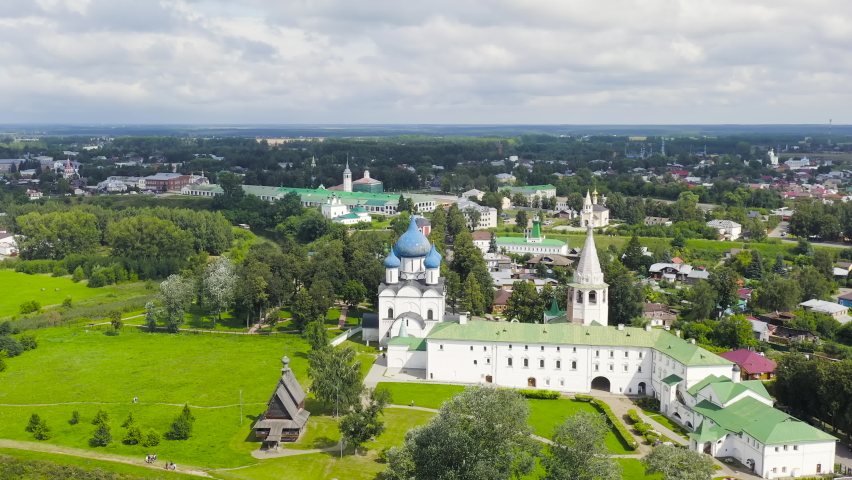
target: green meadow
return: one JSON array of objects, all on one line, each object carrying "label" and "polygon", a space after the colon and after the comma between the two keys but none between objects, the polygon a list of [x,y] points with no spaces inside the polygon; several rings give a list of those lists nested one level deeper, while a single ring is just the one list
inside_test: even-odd
[{"label": "green meadow", "polygon": [[9,270],[0,270],[0,318],[18,314],[21,303],[34,300],[39,302],[43,308],[49,306],[62,304],[65,298],[69,296],[75,301],[96,297],[103,298],[108,298],[110,294],[116,294],[116,289],[111,287],[95,288],[89,288],[83,283],[74,283],[68,278],[55,278],[48,275],[30,275]]}]

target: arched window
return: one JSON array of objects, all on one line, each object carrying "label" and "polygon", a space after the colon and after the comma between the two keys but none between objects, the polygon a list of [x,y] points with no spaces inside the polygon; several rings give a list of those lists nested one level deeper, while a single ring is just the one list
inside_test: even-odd
[{"label": "arched window", "polygon": [[391,319],[394,318],[394,312],[392,308],[389,308],[388,311],[388,317],[386,317]]},{"label": "arched window", "polygon": [[590,304],[596,304],[597,302],[597,295],[595,291],[590,291],[588,295],[588,299]]},{"label": "arched window", "polygon": [[583,292],[579,290],[577,292],[577,303],[583,303]]},{"label": "arched window", "polygon": [[431,309],[430,308],[427,312],[427,320],[433,320],[433,310]]},{"label": "arched window", "polygon": [[539,368],[544,368],[545,366],[545,360],[541,359],[540,358],[539,364]]},{"label": "arched window", "polygon": [[572,370],[576,370],[577,368],[577,363],[576,361],[572,361],[571,364],[571,368]]}]

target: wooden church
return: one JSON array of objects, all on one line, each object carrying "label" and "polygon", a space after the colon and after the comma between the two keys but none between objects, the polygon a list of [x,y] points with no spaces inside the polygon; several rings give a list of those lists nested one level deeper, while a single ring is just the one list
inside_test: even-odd
[{"label": "wooden church", "polygon": [[255,435],[263,441],[262,449],[277,449],[280,443],[296,441],[301,434],[311,413],[304,409],[306,395],[289,367],[289,358],[285,356],[282,360],[283,365],[281,377],[267,405],[267,409],[259,418],[254,427]]}]

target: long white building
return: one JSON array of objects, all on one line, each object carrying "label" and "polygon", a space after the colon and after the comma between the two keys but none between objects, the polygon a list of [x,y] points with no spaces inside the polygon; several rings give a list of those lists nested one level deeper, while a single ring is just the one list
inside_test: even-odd
[{"label": "long white building", "polygon": [[[468,321],[466,315],[438,317],[434,310],[445,301],[436,288],[444,279],[429,276],[440,264],[425,238],[416,238],[411,229],[403,235],[386,261],[386,281],[380,286],[380,312],[373,318],[364,317],[365,333],[388,347],[388,368],[421,369],[427,381],[446,383],[491,384],[513,388],[527,388],[586,393],[597,390],[618,394],[651,396],[660,400],[662,413],[690,431],[690,448],[714,456],[729,456],[737,459],[763,478],[814,475],[833,469],[835,438],[772,407],[773,401],[760,381],[741,381],[739,366],[663,329],[608,326],[608,286],[604,281],[590,229],[571,287],[568,313],[545,324],[528,324],[505,322]],[[432,317],[424,318],[423,311],[432,307]]]}]

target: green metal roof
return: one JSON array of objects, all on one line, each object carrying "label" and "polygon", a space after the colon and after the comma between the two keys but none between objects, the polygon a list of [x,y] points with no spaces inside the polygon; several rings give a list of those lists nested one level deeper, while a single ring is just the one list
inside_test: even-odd
[{"label": "green metal roof", "polygon": [[406,337],[396,337],[388,341],[388,345],[407,345],[409,351],[426,351],[427,348],[426,339],[424,338]]},{"label": "green metal roof", "polygon": [[347,214],[335,217],[333,220],[338,220],[347,219],[345,220],[352,219],[358,219],[361,217],[354,213],[350,213],[348,214]]},{"label": "green metal roof", "polygon": [[817,442],[834,441],[836,438],[788,415],[751,397],[746,397],[724,408],[718,406],[704,399],[692,409],[710,419],[723,428],[735,433],[744,432],[766,445],[773,445],[806,442]]},{"label": "green metal roof", "polygon": [[718,376],[711,374],[706,377],[688,389],[687,388],[687,392],[694,397],[700,390],[709,384],[717,381],[721,381],[727,377]]},{"label": "green metal roof", "polygon": [[683,379],[675,374],[671,374],[660,381],[670,386],[676,385],[677,384],[684,380]]},{"label": "green metal roof", "polygon": [[689,438],[699,443],[710,442],[714,442],[725,436],[729,432],[726,430],[716,425],[709,426],[709,422],[701,422],[698,428],[693,432],[688,433]]},{"label": "green metal roof", "polygon": [[710,375],[691,387],[687,391],[691,396],[696,396],[698,392],[709,385],[722,404],[726,403],[749,390],[769,400],[774,400],[766,389],[762,381],[757,380],[747,381],[742,381],[738,383],[733,382],[730,378],[722,376]]},{"label": "green metal roof", "polygon": [[[316,201],[325,200],[330,196],[334,194],[342,199],[351,201],[356,200],[363,204],[370,204],[369,201],[375,201],[380,202],[371,205],[384,205],[388,202],[395,204],[399,201],[399,195],[371,193],[365,192],[348,192],[329,190],[323,188],[319,189],[310,189],[279,187],[248,185],[242,185],[244,193],[259,196],[263,195],[268,196],[285,195],[290,192],[294,192],[300,195],[302,200]],[[217,185],[201,185],[199,186],[189,186],[189,190],[204,191],[209,191],[218,194],[222,194],[222,189]],[[431,201],[431,197],[417,194],[413,195],[403,194],[407,198],[412,198],[416,201]]]},{"label": "green metal roof", "polygon": [[390,201],[382,200],[369,200],[363,203],[366,205],[373,206],[384,206]]},{"label": "green metal roof", "polygon": [[567,243],[558,240],[552,239],[543,239],[539,241],[531,242],[525,237],[497,237],[496,240],[497,244],[527,244],[532,246],[536,245],[553,246],[563,246]]},{"label": "green metal roof", "polygon": [[733,365],[730,361],[711,353],[664,330],[656,329],[649,331],[639,328],[625,327],[622,331],[613,327],[597,326],[586,326],[565,323],[551,324],[528,324],[522,323],[473,321],[463,325],[454,323],[445,323],[437,325],[426,338],[437,340],[482,341],[493,341],[509,343],[551,344],[634,347],[645,347],[652,348],[688,366]]}]

